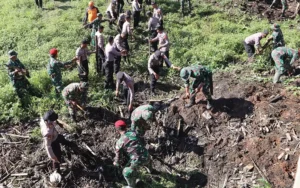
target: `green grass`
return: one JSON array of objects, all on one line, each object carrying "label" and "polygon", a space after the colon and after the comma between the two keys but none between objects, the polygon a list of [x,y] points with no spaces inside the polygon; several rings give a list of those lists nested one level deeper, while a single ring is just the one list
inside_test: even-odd
[{"label": "green grass", "polygon": [[[60,113],[68,113],[62,99],[55,99],[55,93],[45,69],[49,59],[48,54],[49,49],[55,47],[59,49],[59,59],[63,61],[72,59],[75,55],[75,51],[82,39],[90,35],[90,31],[82,29],[81,21],[89,0],[75,1],[46,1],[44,6],[46,10],[37,9],[33,1],[17,0],[0,0],[2,22],[0,22],[1,33],[0,64],[8,62],[7,50],[14,49],[19,53],[19,58],[31,72],[30,83],[43,94],[42,98],[27,96],[28,107],[24,109],[19,106],[18,100],[9,81],[5,67],[1,65],[0,78],[0,105],[2,109],[0,116],[0,122],[16,122],[39,116],[55,104],[54,109]],[[231,64],[243,61],[247,58],[241,41],[249,35],[263,30],[270,27],[267,20],[258,20],[255,16],[251,17],[235,9],[224,12],[222,7],[216,7],[206,3],[193,0],[193,15],[182,18],[179,12],[180,4],[176,1],[162,1],[158,1],[165,14],[165,26],[171,42],[170,58],[173,63],[180,66],[185,66],[199,62],[214,69],[224,68]],[[95,59],[93,54],[90,59],[90,76],[91,86],[89,92],[89,104],[93,106],[101,106],[114,110],[113,93],[103,90],[103,78],[96,75],[94,68]],[[141,41],[148,36],[140,29],[135,35],[137,41],[130,43],[133,53],[131,58],[132,64],[123,66],[122,69],[128,72],[139,74],[147,71],[148,45]],[[294,48],[300,46],[300,39],[296,37],[298,31],[294,29],[289,29],[289,25],[297,25],[295,20],[280,23],[288,46]],[[65,70],[63,77],[64,85],[78,81],[77,70]],[[267,62],[268,53],[257,60],[252,69],[269,69],[272,65]],[[95,2],[104,15],[108,4],[103,0]],[[110,30],[105,22],[105,36],[116,34],[115,30]],[[176,71],[170,71],[167,79],[179,75]],[[229,1],[223,0],[220,4],[228,4]],[[142,22],[141,27],[146,29],[146,23]],[[126,2],[125,9],[130,9]],[[146,8],[151,11],[151,6]]]}]

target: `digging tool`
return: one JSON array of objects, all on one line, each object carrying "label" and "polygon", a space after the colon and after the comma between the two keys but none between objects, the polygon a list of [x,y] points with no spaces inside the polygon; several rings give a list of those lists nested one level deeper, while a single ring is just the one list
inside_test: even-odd
[{"label": "digging tool", "polygon": [[276,2],[276,0],[273,0],[272,5],[271,3],[270,7],[268,7],[266,11],[261,14],[264,16],[264,14],[272,8],[272,7]]},{"label": "digging tool", "polygon": [[83,109],[80,105],[76,104],[76,107],[81,110],[84,114],[84,118],[87,119],[88,117],[88,112]]},{"label": "digging tool", "polygon": [[67,131],[71,132],[73,129],[70,125],[59,119],[57,119],[58,125],[62,127],[63,129],[64,127]]}]

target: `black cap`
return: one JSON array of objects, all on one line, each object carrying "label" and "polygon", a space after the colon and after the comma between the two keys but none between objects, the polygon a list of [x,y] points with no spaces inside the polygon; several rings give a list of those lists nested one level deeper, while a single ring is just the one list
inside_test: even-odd
[{"label": "black cap", "polygon": [[100,25],[102,26],[99,26],[99,29],[104,29],[104,26]]},{"label": "black cap", "polygon": [[126,19],[130,19],[132,17],[130,15],[126,15],[125,17]]},{"label": "black cap", "polygon": [[84,44],[89,44],[89,43],[88,39],[83,39],[81,43]]},{"label": "black cap", "polygon": [[43,118],[44,121],[56,121],[58,118],[58,114],[57,114],[52,110],[47,111],[44,115]]},{"label": "black cap", "polygon": [[111,42],[115,39],[114,38],[113,36],[109,36],[108,39],[109,42]]}]

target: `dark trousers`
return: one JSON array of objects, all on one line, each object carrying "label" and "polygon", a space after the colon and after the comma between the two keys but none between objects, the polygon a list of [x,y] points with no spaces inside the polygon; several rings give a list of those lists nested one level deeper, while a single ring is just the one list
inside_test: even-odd
[{"label": "dark trousers", "polygon": [[[155,52],[158,48],[158,41],[154,41],[156,42],[152,42],[151,45],[151,52]],[[151,30],[151,39],[155,38],[157,35],[158,34],[156,30]]]},{"label": "dark trousers", "polygon": [[88,64],[88,60],[83,60],[85,61],[82,61],[80,66],[77,66],[79,77],[81,82],[82,81],[86,82],[88,81],[89,69]]},{"label": "dark trousers", "polygon": [[118,0],[117,12],[118,16],[120,16],[118,15],[122,12],[124,5],[124,0]]},{"label": "dark trousers", "polygon": [[[109,25],[111,28],[112,24],[116,24],[114,23],[116,19],[113,19],[110,13],[110,11],[107,12],[107,17],[108,17],[110,21],[109,20]],[[117,13],[115,12],[113,12],[114,18],[117,18]]]},{"label": "dark trousers", "polygon": [[247,51],[248,57],[252,57],[253,56],[255,52],[255,48],[254,45],[247,44],[245,43],[247,42],[243,41],[244,46],[246,53]]},{"label": "dark trousers", "polygon": [[[127,51],[128,53],[130,50],[128,40],[128,38],[126,38],[125,40],[124,38],[123,44],[125,48]],[[128,61],[129,61],[128,57],[127,56],[123,56],[123,59],[126,63],[128,59]],[[127,62],[129,63],[131,62],[129,62]]]},{"label": "dark trousers", "polygon": [[124,22],[120,20],[119,19],[118,26],[118,32],[121,34]]},{"label": "dark trousers", "polygon": [[40,8],[44,7],[43,6],[43,0],[35,0],[36,5]]},{"label": "dark trousers", "polygon": [[[154,74],[149,75],[151,76],[151,79],[150,88],[152,92],[154,91],[156,83],[157,83],[157,81],[154,75]],[[159,67],[153,67],[155,68],[151,67],[157,75],[158,73],[159,75],[159,70],[160,72]]]},{"label": "dark trousers", "polygon": [[96,70],[98,74],[102,72],[102,65],[103,65],[105,61],[105,57],[104,52],[102,49],[98,48],[96,63]]},{"label": "dark trousers", "polygon": [[114,62],[112,61],[108,61],[106,62],[105,62],[103,66],[105,74],[106,79],[105,80],[105,87],[106,89],[114,87],[113,86],[113,74]]},{"label": "dark trousers", "polygon": [[54,142],[52,142],[51,146],[54,154],[57,158],[60,163],[57,163],[53,162],[53,168],[57,170],[58,172],[60,169],[60,164],[62,161],[62,153],[60,145],[61,144],[68,147],[72,148],[73,150],[78,148],[76,144],[65,139],[64,136],[63,136],[59,134],[57,138]]},{"label": "dark trousers", "polygon": [[134,28],[138,27],[140,20],[140,11],[134,11],[133,14],[134,22],[133,26],[134,24]]},{"label": "dark trousers", "polygon": [[[170,67],[167,63],[167,62],[162,59],[161,62],[162,60],[161,64],[161,67],[163,67],[163,63],[164,61],[166,65],[169,69]],[[163,53],[169,60],[169,51],[165,51],[167,52],[163,52]]]},{"label": "dark trousers", "polygon": [[129,88],[125,85],[123,85],[123,89],[124,97],[123,95],[124,99],[124,103],[125,101],[127,105],[129,105],[130,99],[130,95]]},{"label": "dark trousers", "polygon": [[113,70],[116,75],[120,70],[121,58],[121,57],[122,56],[117,56],[114,61],[113,66]]}]

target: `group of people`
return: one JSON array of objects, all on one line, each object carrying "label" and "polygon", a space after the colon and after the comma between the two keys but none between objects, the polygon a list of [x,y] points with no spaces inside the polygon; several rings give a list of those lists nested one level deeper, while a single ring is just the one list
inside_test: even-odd
[{"label": "group of people", "polygon": [[271,25],[272,33],[270,37],[268,38],[266,43],[262,46],[260,41],[268,36],[269,32],[268,30],[263,31],[252,35],[247,37],[243,42],[246,51],[248,55],[248,62],[252,62],[256,54],[261,54],[272,40],[273,49],[270,55],[275,63],[275,74],[273,78],[273,84],[280,83],[280,78],[283,74],[287,73],[288,75],[292,75],[294,70],[293,65],[295,62],[299,60],[300,54],[300,49],[297,50],[286,47],[283,34],[280,28],[280,25],[275,23],[276,24]]}]

